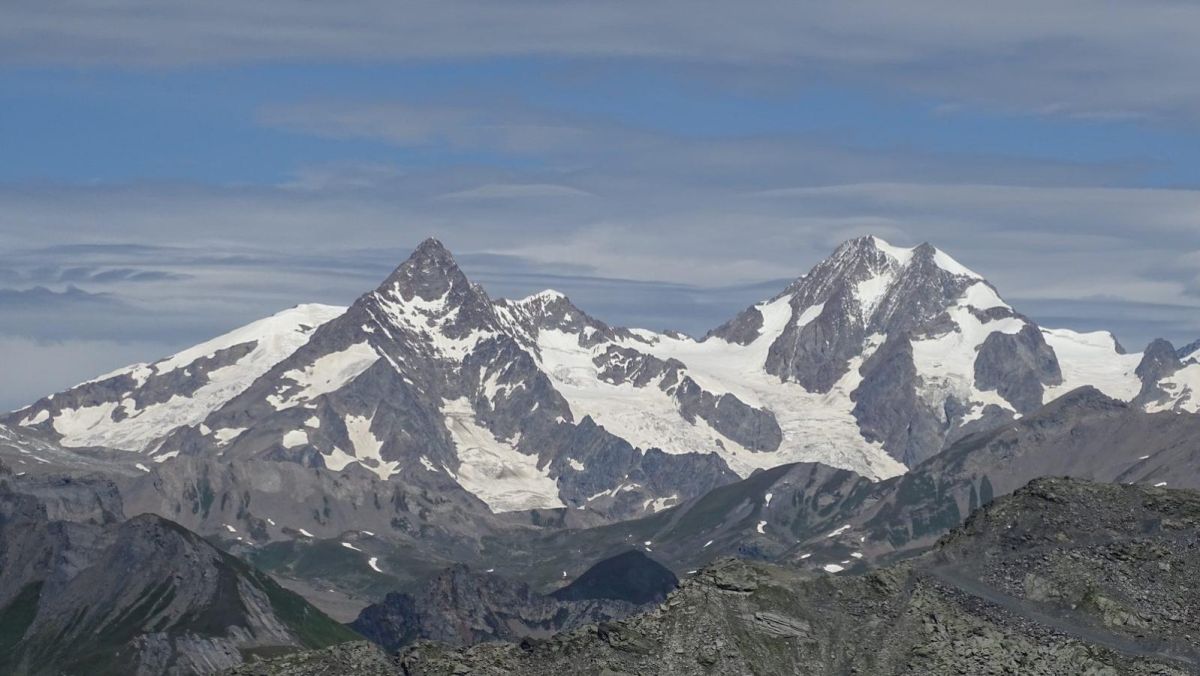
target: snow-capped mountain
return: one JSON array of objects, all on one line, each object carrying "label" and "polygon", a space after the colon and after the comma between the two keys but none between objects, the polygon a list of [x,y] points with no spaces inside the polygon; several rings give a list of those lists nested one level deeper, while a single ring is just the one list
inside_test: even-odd
[{"label": "snow-capped mountain", "polygon": [[465,276],[439,241],[427,239],[386,281],[345,308],[302,305],[149,365],[136,365],[42,400],[0,421],[68,447],[105,446],[147,453],[159,463],[181,454],[227,461],[267,459],[360,474],[384,481],[398,475],[409,484],[452,481],[497,511],[564,507],[587,509],[613,517],[658,510],[755,470],[797,461],[816,461],[878,479],[898,475],[966,433],[1014,419],[1081,385],[1093,385],[1110,396],[1158,409],[1197,410],[1192,391],[1200,385],[1200,348],[1184,356],[1157,342],[1144,354],[1125,354],[1111,334],[1042,329],[1008,305],[985,279],[927,243],[907,250],[866,236],[847,243],[772,299],[753,305],[699,340],[678,334],[612,327],[584,313],[561,294],[550,290],[519,300],[494,300]]},{"label": "snow-capped mountain", "polygon": [[317,327],[342,313],[345,308],[310,303],[291,308],[150,364],[137,364],[112,372],[41,400],[5,419],[13,425],[43,433],[67,447],[100,446],[132,451],[145,451],[177,427],[199,424],[211,412],[242,391],[274,365],[305,343]]}]

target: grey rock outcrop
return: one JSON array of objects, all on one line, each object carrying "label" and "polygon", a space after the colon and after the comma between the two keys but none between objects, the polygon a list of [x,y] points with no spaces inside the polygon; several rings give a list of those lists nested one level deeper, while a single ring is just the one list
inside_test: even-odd
[{"label": "grey rock outcrop", "polygon": [[1177,372],[1183,365],[1181,358],[1171,343],[1162,339],[1156,339],[1150,343],[1143,354],[1143,358],[1137,366],[1136,373],[1142,384],[1141,389],[1134,402],[1143,406],[1147,404],[1161,402],[1167,399],[1170,395],[1161,388],[1161,381]]},{"label": "grey rock outcrop", "polygon": [[545,640],[458,648],[420,642],[400,657],[402,672],[413,676],[588,673],[708,674],[713,673],[832,674],[947,674],[1016,672],[1026,674],[1192,674],[1200,671],[1200,654],[1192,638],[1200,628],[1194,589],[1184,581],[1200,572],[1200,561],[1190,550],[1200,527],[1200,498],[1196,493],[1062,480],[1041,480],[983,509],[923,558],[856,576],[814,574],[762,564],[721,560],[689,580],[659,608],[623,621],[586,627]]}]

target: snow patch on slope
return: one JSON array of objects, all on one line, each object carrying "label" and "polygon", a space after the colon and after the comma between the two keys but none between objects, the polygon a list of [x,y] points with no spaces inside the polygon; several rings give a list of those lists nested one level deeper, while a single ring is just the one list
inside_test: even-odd
[{"label": "snow patch on slope", "polygon": [[1170,376],[1160,380],[1159,385],[1169,396],[1168,400],[1162,403],[1153,403],[1147,406],[1148,412],[1155,412],[1167,410],[1175,410],[1193,413],[1200,412],[1200,363],[1189,363]]},{"label": "snow patch on slope", "polygon": [[1141,382],[1135,371],[1142,358],[1142,354],[1119,354],[1116,340],[1111,333],[1104,331],[1081,333],[1064,329],[1042,329],[1043,338],[1056,354],[1063,377],[1062,385],[1046,388],[1043,401],[1048,402],[1083,385],[1092,385],[1108,396],[1125,401],[1133,399],[1140,392]]},{"label": "snow patch on slope", "polygon": [[444,401],[445,423],[455,445],[460,463],[456,480],[465,489],[483,500],[494,513],[530,509],[549,509],[565,507],[558,494],[557,484],[548,474],[548,469],[539,469],[537,456],[523,454],[512,445],[496,438],[491,432],[477,423],[473,409],[466,398]]},{"label": "snow patch on slope", "polygon": [[381,479],[385,479],[399,471],[400,461],[385,461],[381,455],[383,441],[376,437],[370,428],[373,421],[372,417],[348,415],[343,418],[349,439],[354,450],[354,455],[359,464],[377,474]]},{"label": "snow patch on slope", "polygon": [[293,381],[301,389],[286,395],[274,394],[268,395],[267,400],[276,410],[283,410],[311,400],[324,394],[336,391],[365,371],[379,359],[379,354],[369,343],[361,342],[352,345],[341,351],[322,355],[311,364],[299,369],[291,369],[283,374],[283,378]]},{"label": "snow patch on slope", "polygon": [[951,396],[964,403],[971,403],[974,407],[965,420],[978,419],[987,405],[995,405],[1008,410],[1013,407],[995,391],[981,391],[975,385],[975,363],[979,349],[991,333],[1017,334],[1025,327],[1025,321],[1014,316],[986,321],[979,319],[970,309],[983,310],[976,302],[992,307],[1000,300],[982,282],[969,287],[957,304],[946,311],[956,328],[933,338],[912,341],[914,367],[924,383],[920,395],[935,408],[941,408],[943,402]]}]

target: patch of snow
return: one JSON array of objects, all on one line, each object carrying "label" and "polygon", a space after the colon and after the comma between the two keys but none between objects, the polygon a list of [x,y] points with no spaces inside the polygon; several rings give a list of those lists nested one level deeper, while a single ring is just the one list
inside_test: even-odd
[{"label": "patch of snow", "polygon": [[655,513],[672,506],[679,500],[677,493],[673,495],[659,498],[648,499],[643,502],[643,510],[649,510]]},{"label": "patch of snow", "polygon": [[856,284],[854,294],[859,303],[861,311],[861,317],[865,323],[871,318],[875,310],[886,296],[895,278],[895,273],[892,269],[874,274]]},{"label": "patch of snow", "polygon": [[825,572],[832,573],[837,573],[843,571],[844,567],[838,564],[834,564],[826,564],[822,567]]},{"label": "patch of snow", "polygon": [[1119,354],[1115,337],[1107,331],[1084,333],[1063,329],[1042,329],[1043,338],[1054,351],[1064,378],[1061,385],[1046,388],[1044,401],[1049,402],[1083,385],[1092,385],[1108,396],[1125,401],[1132,400],[1140,392],[1141,382],[1135,371],[1142,358],[1142,354]]},{"label": "patch of snow", "polygon": [[571,468],[578,472],[583,472],[585,469],[585,465],[581,462],[573,458],[569,458],[568,461]]},{"label": "patch of snow", "polygon": [[152,458],[154,462],[158,463],[162,463],[175,457],[179,455],[180,451],[176,450],[157,455]]},{"label": "patch of snow", "polygon": [[762,520],[758,522],[756,528],[757,532],[761,534],[765,534],[765,527],[768,521]]},{"label": "patch of snow", "polygon": [[994,308],[1001,308],[1012,309],[1009,305],[1003,301],[992,287],[984,281],[980,281],[968,287],[964,293],[963,302],[967,305],[975,308],[979,310],[986,310]]},{"label": "patch of snow", "polygon": [[713,544],[714,540],[710,540],[704,544],[702,548],[706,548]]},{"label": "patch of snow", "polygon": [[383,441],[376,437],[370,428],[374,418],[347,414],[343,419],[350,440],[354,450],[354,457],[362,466],[374,472],[382,479],[386,479],[393,474],[399,472],[400,461],[384,461],[381,455]]},{"label": "patch of snow", "polygon": [[248,428],[225,428],[216,430],[213,434],[218,446],[223,446],[243,433]]},{"label": "patch of snow", "polygon": [[54,417],[53,427],[62,437],[60,442],[63,446],[72,447],[99,445],[109,437],[114,422],[111,417],[117,406],[116,402],[104,402],[99,404],[72,409],[64,409]]},{"label": "patch of snow", "polygon": [[354,343],[342,351],[322,355],[311,364],[299,369],[291,369],[282,374],[282,379],[293,382],[296,388],[281,386],[287,394],[272,394],[267,396],[267,401],[277,410],[283,410],[309,401],[327,393],[335,391],[353,380],[375,363],[380,358],[378,353],[368,342]]},{"label": "patch of snow", "polygon": [[358,461],[358,458],[347,453],[335,445],[329,453],[322,454],[322,458],[324,463],[327,468],[333,471],[340,471],[350,464]]},{"label": "patch of snow", "polygon": [[537,456],[521,453],[511,443],[498,439],[475,420],[474,410],[466,398],[444,401],[442,410],[460,462],[457,479],[459,484],[485,502],[493,512],[499,512],[541,508],[548,509],[566,507],[559,496],[557,482],[549,476],[548,467],[539,469]]},{"label": "patch of snow", "polygon": [[315,536],[309,532],[305,529],[302,528],[297,531],[302,535],[309,538],[313,538]]},{"label": "patch of snow", "polygon": [[423,467],[428,471],[433,472],[437,472],[438,470],[434,464],[425,456],[420,456],[419,460]]},{"label": "patch of snow", "polygon": [[137,463],[136,462],[135,467],[141,471],[149,473],[152,470],[145,465],[141,463]]},{"label": "patch of snow", "polygon": [[934,263],[940,268],[955,275],[964,276],[983,279],[980,275],[966,267],[939,249],[935,249],[934,259]]},{"label": "patch of snow", "polygon": [[769,492],[764,495],[764,507],[769,507],[771,501],[773,497],[773,493]]},{"label": "patch of snow", "polygon": [[311,428],[315,429],[320,427],[320,419],[316,416],[310,416],[305,422],[305,426]]},{"label": "patch of snow", "polygon": [[19,422],[19,425],[24,426],[31,426],[39,424],[49,419],[50,415],[48,409],[43,409],[36,413],[27,416]]},{"label": "patch of snow", "polygon": [[566,295],[553,289],[546,289],[521,299],[516,302],[520,304],[527,305],[536,302],[551,302],[566,299]]},{"label": "patch of snow", "polygon": [[851,557],[856,558],[854,559],[859,559],[863,558],[864,554],[861,552],[853,552],[852,554],[851,552]]},{"label": "patch of snow", "polygon": [[274,526],[276,525],[274,521],[270,518],[266,518],[267,522],[272,526]]},{"label": "patch of snow", "polygon": [[1167,482],[1163,481],[1160,482],[1156,483],[1155,482],[1154,487],[1163,487],[1167,485]]},{"label": "patch of snow", "polygon": [[826,538],[832,538],[842,534],[851,528],[851,524],[847,524],[842,526],[827,534]]},{"label": "patch of snow", "polygon": [[383,572],[378,565],[378,557],[370,557],[368,561],[368,565],[377,572],[381,573]]},{"label": "patch of snow", "polygon": [[361,549],[348,542],[340,542],[343,547],[356,551],[361,552]]},{"label": "patch of snow", "polygon": [[237,532],[236,528],[232,526],[229,524],[223,524],[227,531],[231,533],[235,533]]},{"label": "patch of snow", "polygon": [[1141,455],[1143,456],[1139,456],[1138,460],[1145,460],[1151,457],[1149,456],[1151,455]]},{"label": "patch of snow", "polygon": [[871,236],[874,246],[880,251],[888,255],[897,261],[902,266],[907,265],[911,260],[913,253],[913,249],[895,246],[876,236]]},{"label": "patch of snow", "polygon": [[1200,412],[1200,363],[1193,362],[1184,366],[1171,375],[1160,380],[1159,385],[1168,395],[1168,400],[1161,403],[1150,403],[1145,409],[1150,412],[1173,410],[1194,413]]},{"label": "patch of snow", "polygon": [[802,553],[799,558],[802,560],[810,558],[813,555],[810,553]]},{"label": "patch of snow", "polygon": [[291,430],[284,434],[282,438],[282,445],[286,448],[295,448],[305,445],[309,442],[307,433],[303,430]]}]

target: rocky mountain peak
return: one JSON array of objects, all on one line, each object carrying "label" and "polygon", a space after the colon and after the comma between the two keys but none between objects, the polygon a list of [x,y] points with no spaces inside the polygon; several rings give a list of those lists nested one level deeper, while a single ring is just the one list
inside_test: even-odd
[{"label": "rocky mountain peak", "polygon": [[438,239],[430,238],[423,241],[403,263],[380,285],[377,292],[410,301],[415,296],[427,301],[432,301],[451,294],[459,295],[479,292],[473,286],[459,267],[450,251]]},{"label": "rocky mountain peak", "polygon": [[415,329],[459,338],[477,331],[495,332],[497,321],[492,302],[483,288],[471,282],[458,265],[450,251],[438,240],[430,238],[422,242],[404,262],[374,291],[360,299],[359,304],[379,308],[380,312],[369,311],[377,323],[383,323],[387,332],[397,328],[402,331]]},{"label": "rocky mountain peak", "polygon": [[1182,366],[1180,355],[1169,341],[1160,338],[1152,341],[1147,347],[1135,372],[1143,381],[1149,379],[1156,379],[1174,372]]},{"label": "rocky mountain peak", "polygon": [[626,330],[613,328],[589,315],[575,305],[565,294],[551,288],[517,300],[501,299],[495,303],[499,315],[514,329],[514,333],[527,343],[534,342],[539,332],[548,330],[577,335],[580,344],[589,346],[630,334]]}]

